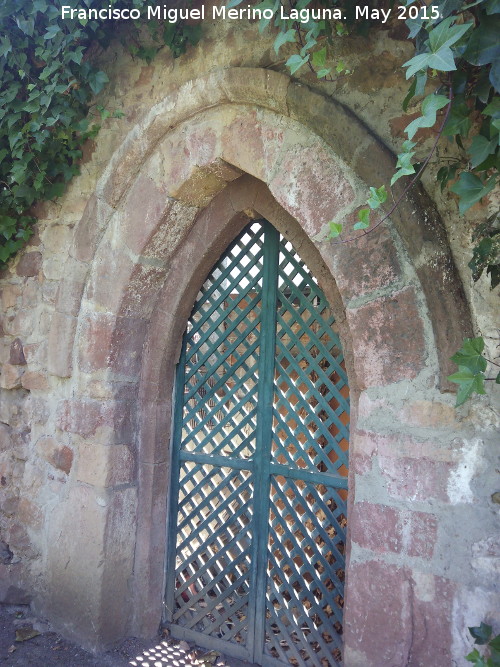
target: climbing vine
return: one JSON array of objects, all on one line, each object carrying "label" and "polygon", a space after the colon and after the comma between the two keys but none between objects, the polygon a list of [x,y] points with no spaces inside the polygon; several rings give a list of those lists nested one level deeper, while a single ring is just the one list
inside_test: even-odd
[{"label": "climbing vine", "polygon": [[[62,195],[68,183],[78,171],[84,142],[97,134],[101,121],[111,115],[120,116],[120,110],[112,112],[91,103],[108,81],[108,76],[96,63],[96,57],[119,32],[120,22],[61,18],[61,5],[76,7],[80,4],[74,0],[1,0],[0,9],[0,268],[19,250],[32,233],[32,224],[35,219],[30,210],[35,202],[53,199]],[[176,57],[199,38],[200,26],[186,26],[183,21],[167,25],[149,21],[147,34],[139,22],[127,22],[127,46],[134,55],[150,61],[162,46],[168,45]],[[142,7],[146,0],[109,0],[109,7]],[[102,8],[102,0],[85,0],[86,9]]]}]

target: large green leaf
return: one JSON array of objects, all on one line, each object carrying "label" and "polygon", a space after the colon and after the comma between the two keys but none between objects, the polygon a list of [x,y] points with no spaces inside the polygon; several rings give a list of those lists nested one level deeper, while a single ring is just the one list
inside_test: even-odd
[{"label": "large green leaf", "polygon": [[462,215],[467,210],[473,205],[478,202],[492,190],[496,183],[494,176],[484,184],[478,176],[470,172],[462,172],[457,182],[451,187],[451,191],[459,195],[459,210]]},{"label": "large green leaf", "polygon": [[466,338],[463,342],[461,349],[452,356],[451,360],[459,366],[469,369],[472,373],[476,374],[486,370],[487,362],[485,358],[481,355],[484,349],[484,340],[481,336],[473,339]]},{"label": "large green leaf", "polygon": [[449,380],[459,385],[457,394],[456,407],[458,407],[464,403],[473,393],[481,394],[485,394],[484,383],[484,375],[481,373],[475,374],[465,367],[459,367],[459,371],[447,377]]},{"label": "large green leaf", "polygon": [[491,63],[500,57],[500,17],[494,16],[489,18],[473,31],[466,50],[462,56],[470,63],[477,66],[485,65]]},{"label": "large green leaf", "polygon": [[437,111],[444,107],[449,103],[449,99],[442,95],[430,94],[422,101],[422,115],[411,122],[405,130],[410,140],[413,138],[418,129],[423,128],[433,127],[436,121]]},{"label": "large green leaf", "polygon": [[431,51],[435,53],[444,47],[450,47],[454,44],[472,27],[472,23],[457,24],[453,25],[451,24],[456,20],[456,16],[451,16],[440,22],[429,34],[429,43]]}]

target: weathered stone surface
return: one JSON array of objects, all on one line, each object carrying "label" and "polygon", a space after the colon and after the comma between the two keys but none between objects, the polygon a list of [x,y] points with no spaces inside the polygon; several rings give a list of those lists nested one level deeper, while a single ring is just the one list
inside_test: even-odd
[{"label": "weathered stone surface", "polygon": [[344,629],[345,648],[344,653],[344,664],[354,667],[379,667],[383,665],[407,665],[411,634],[409,599],[410,590],[409,575],[405,569],[379,561],[351,564],[346,604],[347,608]]},{"label": "weathered stone surface", "polygon": [[76,329],[77,321],[75,317],[56,312],[53,316],[48,341],[48,370],[53,374],[60,377],[70,377],[72,369],[72,356],[74,337]]},{"label": "weathered stone surface", "polygon": [[10,357],[9,361],[11,365],[26,365],[26,359],[24,354],[22,341],[18,337],[11,343],[10,350]]},{"label": "weathered stone surface", "polygon": [[0,381],[0,387],[4,389],[17,389],[22,387],[21,378],[25,371],[24,367],[5,363],[1,366]]},{"label": "weathered stone surface", "polygon": [[[366,295],[378,289],[394,284],[396,280],[401,279],[401,268],[396,247],[387,227],[381,226],[355,242],[339,245],[335,247],[333,267],[335,278],[345,300]],[[354,213],[353,218],[358,218]],[[348,236],[352,235],[347,231]]]},{"label": "weathered stone surface", "polygon": [[41,268],[42,262],[42,256],[40,252],[29,252],[22,255],[18,264],[17,263],[16,271],[17,275],[24,277],[32,277],[37,276]]},{"label": "weathered stone surface", "polygon": [[91,443],[86,443],[79,446],[77,480],[100,487],[108,487],[132,482],[134,478],[135,463],[133,455],[129,447],[125,445],[116,445],[104,446]]},{"label": "weathered stone surface", "polygon": [[61,445],[53,437],[47,436],[40,439],[37,443],[37,451],[50,465],[66,474],[69,474],[73,461],[73,452],[71,448],[65,445]]},{"label": "weathered stone surface", "polygon": [[435,461],[424,458],[417,458],[405,457],[397,458],[384,456],[379,459],[379,463],[382,473],[388,480],[387,489],[390,496],[409,501],[417,501],[426,502],[438,500],[448,502],[447,487],[452,463],[444,461]]},{"label": "weathered stone surface", "polygon": [[362,546],[378,553],[400,553],[403,547],[400,512],[396,508],[364,502],[354,504],[350,519],[351,539]]},{"label": "weathered stone surface", "polygon": [[28,371],[23,374],[21,379],[21,383],[23,388],[29,390],[47,390],[49,387],[48,381],[45,373],[38,372],[34,371]]},{"label": "weathered stone surface", "polygon": [[347,319],[352,330],[360,333],[353,338],[354,360],[358,379],[361,389],[371,386],[384,386],[400,380],[415,378],[423,368],[425,359],[425,343],[423,326],[416,301],[413,288],[406,288],[390,296],[376,299],[363,306],[346,311]]}]

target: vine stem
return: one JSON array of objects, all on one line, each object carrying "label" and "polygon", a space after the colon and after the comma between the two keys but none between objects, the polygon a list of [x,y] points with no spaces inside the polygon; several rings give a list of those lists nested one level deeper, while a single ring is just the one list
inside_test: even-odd
[{"label": "vine stem", "polygon": [[390,209],[377,223],[361,234],[344,239],[340,239],[333,242],[333,245],[342,245],[359,239],[373,231],[389,218],[399,205],[409,191],[418,181],[428,165],[435,151],[443,132],[450,112],[453,99],[453,90],[450,84],[449,93],[449,99],[444,118],[430,152],[421,167],[417,173],[406,187]]}]

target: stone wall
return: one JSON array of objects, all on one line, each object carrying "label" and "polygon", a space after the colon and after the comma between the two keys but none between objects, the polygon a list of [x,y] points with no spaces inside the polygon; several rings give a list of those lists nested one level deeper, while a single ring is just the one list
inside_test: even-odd
[{"label": "stone wall", "polygon": [[81,172],[62,199],[38,206],[39,224],[29,244],[1,276],[0,531],[0,593],[3,601],[29,602],[67,634],[94,649],[130,633],[152,634],[161,617],[166,503],[169,475],[170,398],[179,342],[198,287],[226,245],[252,216],[264,216],[292,241],[327,293],[340,327],[353,398],[345,639],[346,666],[466,664],[467,626],[486,620],[498,623],[498,508],[490,497],[498,489],[495,393],[476,398],[457,411],[446,375],[451,371],[448,359],[465,335],[495,333],[494,304],[485,279],[472,286],[468,271],[471,224],[485,217],[493,202],[475,206],[466,220],[460,220],[452,197],[441,197],[431,169],[421,190],[409,197],[386,225],[356,244],[336,245],[324,240],[324,222],[344,214],[353,220],[369,186],[388,182],[407,119],[399,109],[405,84],[400,68],[411,48],[392,31],[380,32],[370,43],[360,38],[338,48],[355,73],[328,88],[304,72],[300,82],[291,81],[272,49],[272,38],[241,21],[206,25],[206,39],[174,63],[166,50],[150,66],[134,61],[116,45],[104,57],[112,79],[104,105],[125,110],[124,120],[108,120],[96,141],[87,144]]}]

